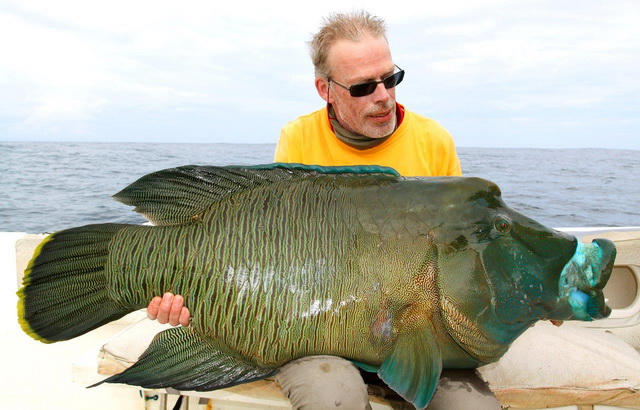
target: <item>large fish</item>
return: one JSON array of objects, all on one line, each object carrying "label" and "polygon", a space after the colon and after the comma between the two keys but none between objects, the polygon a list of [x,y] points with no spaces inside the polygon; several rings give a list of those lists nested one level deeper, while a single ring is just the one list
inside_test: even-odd
[{"label": "large fish", "polygon": [[539,319],[590,320],[609,315],[602,291],[613,266],[616,251],[611,241],[601,239],[582,245],[573,237],[547,228],[504,205],[498,186],[480,178],[402,178],[392,169],[380,167],[324,167],[274,164],[250,167],[185,166],[147,175],[114,196],[117,200],[133,206],[157,226],[113,224],[91,225],[57,232],[49,236],[37,250],[26,271],[23,288],[19,292],[19,320],[26,333],[46,343],[73,338],[145,305],[153,296],[169,290],[183,295],[192,315],[191,326],[173,328],[160,333],[135,365],[105,381],[153,388],[172,387],[182,390],[212,390],[271,376],[286,362],[307,355],[325,354],[346,357],[366,370],[376,371],[386,383],[418,408],[426,407],[432,397],[442,368],[471,368],[498,360],[519,335]]}]

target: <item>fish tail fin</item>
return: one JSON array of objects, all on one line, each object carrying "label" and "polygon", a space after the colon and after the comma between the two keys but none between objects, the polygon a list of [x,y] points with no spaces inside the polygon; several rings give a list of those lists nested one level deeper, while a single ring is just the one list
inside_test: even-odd
[{"label": "fish tail fin", "polygon": [[118,224],[98,224],[69,229],[57,232],[47,237],[37,248],[25,271],[23,286],[18,292],[18,320],[23,330],[32,337],[45,343],[49,343],[74,338],[128,313],[133,309],[121,305],[109,296],[105,266],[108,260],[109,244],[114,235],[121,229],[130,225]]}]

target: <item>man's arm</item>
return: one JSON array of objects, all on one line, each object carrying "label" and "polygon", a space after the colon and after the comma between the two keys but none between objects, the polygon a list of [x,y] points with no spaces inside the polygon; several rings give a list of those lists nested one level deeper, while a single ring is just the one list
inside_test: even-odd
[{"label": "man's arm", "polygon": [[443,129],[446,134],[446,143],[444,147],[441,156],[443,163],[444,167],[442,171],[442,175],[447,176],[462,176],[461,164],[458,156],[456,147],[452,136],[447,131]]},{"label": "man's arm", "polygon": [[147,314],[149,318],[153,320],[157,319],[159,323],[164,324],[168,323],[176,327],[179,324],[183,326],[189,326],[190,312],[184,305],[184,298],[180,295],[174,295],[168,292],[161,297],[157,296],[152,299],[147,308]]},{"label": "man's arm", "polygon": [[303,148],[301,140],[302,136],[299,130],[292,122],[283,127],[280,134],[274,154],[274,162],[295,163],[304,163]]}]

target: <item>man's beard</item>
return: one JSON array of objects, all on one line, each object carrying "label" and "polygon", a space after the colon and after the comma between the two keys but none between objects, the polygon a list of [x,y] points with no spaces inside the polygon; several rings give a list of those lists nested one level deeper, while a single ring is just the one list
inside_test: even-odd
[{"label": "man's beard", "polygon": [[[349,115],[345,117],[336,111],[337,116],[340,123],[344,128],[352,132],[363,135],[370,138],[383,138],[393,133],[396,127],[397,119],[395,108],[395,101],[389,99],[386,103],[379,104],[363,113],[358,114],[361,121],[357,121]],[[372,123],[368,118],[369,116],[387,112],[391,111],[392,118],[388,122],[381,124]],[[356,124],[356,126],[352,126],[352,124]]]}]

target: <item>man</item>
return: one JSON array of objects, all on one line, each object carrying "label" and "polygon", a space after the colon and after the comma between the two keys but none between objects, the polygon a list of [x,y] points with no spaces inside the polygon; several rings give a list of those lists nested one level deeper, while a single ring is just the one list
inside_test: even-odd
[{"label": "man", "polygon": [[436,122],[406,110],[395,101],[395,86],[403,80],[404,72],[393,63],[385,34],[384,23],[379,19],[363,13],[350,15],[333,15],[310,43],[312,59],[315,67],[315,84],[318,94],[328,103],[325,108],[291,122],[283,128],[275,153],[275,162],[293,162],[322,165],[352,165],[373,164],[391,166],[404,176],[432,176],[461,175],[460,166],[453,141],[449,133]]},{"label": "man", "polygon": [[[292,121],[283,128],[275,151],[275,162],[284,162],[323,165],[381,165],[393,167],[403,176],[461,176],[461,171],[453,140],[449,133],[436,122],[409,111],[396,102],[395,87],[403,80],[404,71],[394,64],[386,37],[384,21],[363,12],[351,14],[336,14],[329,17],[310,43],[310,50],[315,69],[315,84],[318,94],[328,104],[320,110]],[[284,366],[276,377],[295,408],[369,408],[367,388],[358,372],[351,363],[343,359],[324,356],[313,356],[294,361]],[[161,297],[154,298],[148,306],[149,317],[164,323],[188,325],[189,313],[180,296],[168,293]],[[465,374],[463,383],[466,391],[472,383]],[[490,396],[490,408],[500,408],[496,400]],[[450,399],[442,399],[449,408],[453,408]],[[487,390],[485,385],[474,391]]]}]

